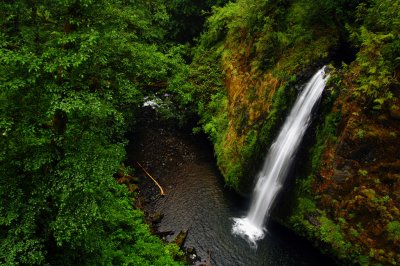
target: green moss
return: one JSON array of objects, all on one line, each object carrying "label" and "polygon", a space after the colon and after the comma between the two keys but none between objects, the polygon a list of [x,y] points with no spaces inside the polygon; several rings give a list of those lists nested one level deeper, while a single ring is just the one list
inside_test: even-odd
[{"label": "green moss", "polygon": [[[294,229],[298,234],[308,238],[317,239],[325,244],[321,245],[322,251],[332,253],[337,257],[355,263],[362,265],[366,265],[365,261],[370,261],[367,257],[363,256],[360,247],[346,240],[342,227],[347,226],[347,221],[343,219],[340,219],[336,222],[327,217],[325,212],[317,208],[315,201],[312,197],[308,197],[302,196],[297,199],[296,211],[291,216],[289,221],[290,227]],[[360,234],[353,228],[351,231],[352,235],[357,236]]]},{"label": "green moss", "polygon": [[250,130],[250,132],[246,135],[245,142],[242,153],[244,158],[249,158],[254,154],[256,149],[257,149],[257,143],[258,135],[257,131],[253,129],[254,130]]},{"label": "green moss", "polygon": [[361,129],[357,129],[357,130],[356,134],[359,139],[363,139],[364,138],[366,133],[365,134],[365,130]]},{"label": "green moss", "polygon": [[361,176],[365,176],[364,177],[368,175],[368,171],[363,169],[359,169],[358,172]]},{"label": "green moss", "polygon": [[337,253],[339,257],[344,258],[348,256],[348,252],[351,247],[351,243],[347,242],[344,238],[341,228],[339,225],[328,218],[324,216],[322,216],[319,220],[321,224],[318,231],[319,231],[321,240],[325,242],[330,244]]},{"label": "green moss", "polygon": [[317,127],[317,132],[316,143],[313,147],[311,151],[312,164],[312,168],[314,171],[318,170],[323,153],[327,147],[328,143],[336,141],[336,137],[337,125],[341,117],[341,113],[330,113],[326,116],[323,124]]},{"label": "green moss", "polygon": [[400,221],[392,221],[388,223],[387,227],[387,231],[390,239],[394,241],[400,241]]},{"label": "green moss", "polygon": [[[293,88],[293,83],[287,82],[285,86],[280,87],[274,95],[272,101],[272,106],[265,120],[259,122],[261,124],[253,125],[252,128],[245,133],[245,141],[240,151],[240,160],[239,165],[243,166],[240,172],[242,175],[238,177],[239,183],[239,189],[245,188],[252,183],[252,179],[258,170],[261,163],[265,156],[265,154],[272,142],[274,137],[282,124],[287,113],[294,101],[297,93]],[[295,81],[295,77],[291,80]]]}]

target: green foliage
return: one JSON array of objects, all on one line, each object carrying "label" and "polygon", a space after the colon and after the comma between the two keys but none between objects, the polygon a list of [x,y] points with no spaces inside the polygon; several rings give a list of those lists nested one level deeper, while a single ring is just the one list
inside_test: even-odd
[{"label": "green foliage", "polygon": [[363,169],[359,169],[358,172],[361,176],[365,176],[364,177],[368,175],[368,171]]},{"label": "green foliage", "polygon": [[223,136],[218,133],[226,131],[227,125],[227,115],[226,117],[227,99],[223,93],[219,93],[212,96],[210,102],[207,107],[207,113],[204,114],[201,121],[203,125],[204,132],[208,134],[212,142],[216,144],[215,150],[216,150],[217,155],[222,148],[220,145],[222,144]]},{"label": "green foliage", "polygon": [[351,247],[351,243],[347,242],[344,238],[341,232],[342,232],[340,226],[324,216],[322,216],[319,220],[321,224],[319,230],[321,239],[326,242],[333,246],[334,250],[338,253],[339,257],[343,258],[347,256],[348,251]]},{"label": "green foliage", "polygon": [[317,128],[317,137],[316,143],[313,147],[311,152],[312,156],[312,168],[315,172],[320,167],[320,163],[322,155],[326,148],[328,143],[336,141],[336,137],[337,125],[341,118],[341,114],[332,112],[325,116],[325,122]]},{"label": "green foliage", "polygon": [[241,13],[240,5],[237,3],[230,2],[222,7],[215,7],[212,9],[213,15],[207,19],[207,31],[202,35],[200,40],[201,44],[205,47],[210,47],[223,40],[229,31],[234,34],[238,31],[240,25],[241,19],[240,17]]},{"label": "green foliage", "polygon": [[[320,21],[320,17],[329,18],[332,12],[319,8],[317,3],[305,0],[301,1],[276,1],[245,0],[229,3],[225,6],[213,9],[213,14],[207,21],[207,30],[199,41],[207,47],[216,46],[223,41],[229,46],[235,47],[235,44],[251,43],[251,50],[252,66],[262,71],[277,68],[289,75],[302,71],[313,62],[327,57],[329,47],[337,42],[337,32],[333,27],[330,35],[322,36],[315,27],[316,21]],[[224,53],[229,53],[226,46]],[[283,66],[277,66],[279,61]],[[315,22],[309,23],[309,19]]]},{"label": "green foliage", "polygon": [[[314,201],[306,197],[298,197],[298,199],[296,209],[296,213],[290,217],[289,223],[293,228],[296,231],[300,233],[301,232],[307,232],[312,231],[314,230],[314,226],[306,219],[305,218],[306,216],[316,212],[316,208],[315,203]],[[317,212],[317,216],[319,216],[319,213]]]},{"label": "green foliage", "polygon": [[387,231],[389,235],[389,239],[390,239],[394,241],[400,242],[400,222],[398,221],[391,221],[387,226]]},{"label": "green foliage", "polygon": [[352,39],[361,49],[357,56],[357,62],[360,67],[360,73],[358,81],[358,87],[354,94],[358,97],[363,97],[367,106],[377,110],[386,109],[390,107],[394,96],[391,87],[398,82],[393,74],[400,65],[400,43],[398,37],[400,33],[398,25],[400,22],[400,5],[398,1],[392,1],[387,0],[383,1],[371,1],[371,5],[361,4],[357,7],[357,20],[361,25],[357,28],[348,28],[352,33]]},{"label": "green foliage", "polygon": [[264,123],[261,129],[260,136],[260,141],[263,145],[267,145],[272,143],[273,137],[276,135],[280,125],[283,123],[284,119],[290,108],[294,102],[297,92],[292,86],[295,80],[295,77],[292,81],[287,83],[283,86],[279,88],[274,95],[272,101],[272,108],[268,114],[267,119]]},{"label": "green foliage", "polygon": [[358,38],[362,41],[361,46],[364,47],[363,51],[359,53],[357,59],[361,67],[362,75],[359,80],[359,86],[355,92],[356,97],[362,95],[368,99],[372,99],[373,100],[372,104],[374,109],[382,109],[383,104],[393,99],[393,95],[391,91],[389,91],[389,85],[394,82],[391,76],[392,69],[390,69],[390,65],[380,51],[385,44],[392,41],[394,37],[392,34],[377,34],[370,32],[362,26],[361,28],[361,32]]},{"label": "green foliage", "polygon": [[389,195],[386,195],[382,197],[376,197],[372,199],[372,202],[380,205],[385,205],[390,199]]},{"label": "green foliage", "polygon": [[357,129],[357,130],[356,134],[359,139],[363,139],[365,136],[365,130],[361,129]]},{"label": "green foliage", "polygon": [[313,24],[322,23],[326,26],[332,25],[338,27],[342,27],[346,23],[350,23],[354,21],[354,13],[361,0],[325,0],[314,2],[316,1],[306,0],[308,4],[310,13],[309,17],[310,21],[308,22]]},{"label": "green foliage", "polygon": [[[222,74],[218,62],[219,56],[217,53],[207,50],[202,47],[197,47],[192,63],[189,67],[183,59],[188,54],[184,46],[174,46],[167,55],[169,60],[171,72],[171,76],[168,80],[167,86],[161,89],[157,92],[160,108],[157,110],[165,120],[168,120],[179,126],[192,126],[193,121],[198,121],[199,117],[205,116],[204,121],[206,121],[215,110],[211,107],[211,111],[206,108],[212,100],[212,96],[223,91]],[[199,127],[193,130],[198,131]],[[153,97],[151,93],[149,96]]]},{"label": "green foliage", "polygon": [[177,247],[164,245],[159,239],[151,235],[140,211],[134,209],[126,188],[117,184],[113,176],[118,170],[125,157],[124,147],[126,143],[124,133],[133,126],[135,111],[141,105],[143,92],[146,87],[157,81],[166,81],[172,76],[177,65],[182,62],[179,56],[168,54],[162,40],[168,18],[164,6],[158,1],[137,1],[128,3],[116,1],[8,1],[0,3],[1,12],[0,19],[0,129],[1,139],[0,172],[2,177],[0,183],[0,265],[173,265]]},{"label": "green foliage", "polygon": [[167,9],[171,17],[169,30],[170,34],[169,38],[173,41],[177,41],[182,43],[187,42],[191,42],[200,34],[203,29],[203,25],[208,14],[210,13],[213,6],[221,6],[227,2],[226,0],[210,0],[202,1],[180,0],[171,0],[166,2]]},{"label": "green foliage", "polygon": [[232,150],[225,144],[228,125],[227,112],[228,101],[226,95],[222,92],[211,96],[211,101],[205,106],[200,105],[201,122],[203,131],[207,134],[214,145],[214,149],[217,163],[221,170],[225,173],[224,176],[226,184],[237,189],[238,181],[239,183],[238,177],[242,175],[240,166],[232,160],[229,160]]},{"label": "green foliage", "polygon": [[[341,218],[340,217],[337,223],[328,218],[325,212],[318,209],[315,203],[315,200],[303,195],[298,195],[296,210],[290,218],[289,223],[295,231],[304,236],[309,236],[311,235],[321,241],[325,242],[325,246],[324,251],[332,252],[339,258],[344,259],[365,265],[361,262],[365,261],[366,257],[361,255],[359,247],[353,245],[351,242],[347,241],[343,232],[342,227],[347,227],[347,221]],[[352,234],[356,236],[360,234],[354,229],[351,230]],[[330,249],[326,250],[327,246]]]}]

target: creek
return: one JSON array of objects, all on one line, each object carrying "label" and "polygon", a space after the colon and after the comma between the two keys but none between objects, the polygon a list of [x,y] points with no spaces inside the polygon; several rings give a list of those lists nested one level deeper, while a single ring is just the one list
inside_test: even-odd
[{"label": "creek", "polygon": [[165,215],[158,225],[158,232],[174,231],[174,235],[167,236],[167,240],[171,241],[180,231],[185,229],[189,230],[185,243],[185,247],[194,247],[203,261],[209,258],[211,265],[244,265],[248,266],[267,265],[332,265],[330,258],[322,255],[305,240],[295,235],[289,230],[272,221],[268,224],[268,232],[263,239],[257,243],[257,249],[251,247],[243,238],[233,235],[231,231],[234,217],[241,217],[245,215],[250,203],[246,198],[241,197],[224,187],[223,180],[218,171],[211,147],[206,139],[163,126],[151,113],[143,114],[143,120],[137,128],[141,128],[131,138],[131,143],[128,148],[128,164],[134,165],[138,161],[156,178],[163,187],[167,195],[161,198],[158,189],[151,180],[138,170],[136,175],[140,177],[140,189],[138,195],[138,200],[147,213],[159,212]]}]

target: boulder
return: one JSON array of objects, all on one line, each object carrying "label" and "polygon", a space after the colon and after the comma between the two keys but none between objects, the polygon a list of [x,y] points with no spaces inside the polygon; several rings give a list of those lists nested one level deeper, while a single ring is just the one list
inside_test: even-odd
[{"label": "boulder", "polygon": [[176,237],[173,242],[174,243],[180,247],[181,249],[183,245],[187,236],[188,232],[188,230],[182,230]]},{"label": "boulder", "polygon": [[158,223],[160,223],[162,219],[165,216],[161,213],[159,212],[155,212],[151,214],[150,217],[151,222],[155,224]]}]

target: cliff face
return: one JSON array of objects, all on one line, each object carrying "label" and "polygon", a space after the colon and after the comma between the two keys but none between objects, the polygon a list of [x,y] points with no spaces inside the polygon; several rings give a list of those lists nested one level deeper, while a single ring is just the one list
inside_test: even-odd
[{"label": "cliff face", "polygon": [[224,87],[226,91],[226,125],[221,133],[222,137],[219,142],[217,155],[219,166],[228,184],[239,192],[249,193],[253,179],[259,168],[272,141],[297,95],[300,84],[295,74],[288,74],[282,78],[272,71],[257,71],[251,64],[251,54],[239,54],[236,47],[229,50],[236,56],[222,56],[221,63],[224,74]]},{"label": "cliff face", "polygon": [[284,217],[278,217],[288,226],[302,235],[312,240],[322,249],[349,263],[367,264],[371,263],[400,264],[400,159],[399,136],[400,62],[399,21],[400,1],[372,1],[367,5],[359,1],[340,2],[333,4],[328,1],[313,3],[306,1],[277,1],[273,3],[243,0],[215,10],[208,23],[208,31],[204,34],[200,45],[206,50],[214,50],[218,55],[224,82],[222,96],[213,98],[210,104],[214,110],[202,113],[203,126],[214,142],[218,164],[228,185],[241,192],[248,192],[267,150],[283,121],[301,86],[321,64],[329,64],[332,71],[321,105],[315,128],[315,137],[307,155],[302,155],[304,168],[291,191],[290,212]]},{"label": "cliff face", "polygon": [[[202,67],[203,56],[213,51],[213,57],[218,58],[220,67],[211,71],[221,71],[224,86],[218,97],[213,98],[205,112],[201,113],[202,121],[204,130],[209,133],[214,143],[219,167],[228,185],[238,191],[246,193],[250,192],[254,176],[257,172],[269,146],[282,123],[295,98],[302,84],[311,76],[313,71],[329,60],[329,52],[338,42],[338,31],[333,27],[324,29],[317,27],[304,34],[303,39],[298,40],[296,36],[305,32],[306,28],[296,28],[291,26],[297,18],[288,18],[294,14],[302,16],[296,12],[298,5],[289,6],[284,2],[276,4],[259,4],[259,9],[245,1],[239,1],[235,3],[231,3],[222,8],[215,9],[215,14],[209,19],[207,32],[202,36],[199,54],[193,65],[198,69]],[[275,32],[273,28],[278,27],[274,20],[286,20],[280,12],[273,13],[269,18],[264,13],[277,7],[288,8],[287,23],[283,32]],[[256,33],[253,28],[259,23],[263,23],[265,30]],[[264,21],[258,21],[264,14],[268,18]],[[255,25],[245,24],[246,19],[250,23]],[[202,81],[198,77],[195,83]],[[225,118],[220,114],[225,113]]]},{"label": "cliff face", "polygon": [[[327,144],[322,153],[320,168],[315,172],[311,190],[315,200],[317,213],[313,209],[316,218],[327,217],[337,225],[336,230],[342,235],[332,241],[333,246],[339,238],[343,242],[336,247],[339,256],[345,258],[352,256],[354,261],[371,261],[397,265],[400,261],[399,249],[400,193],[400,170],[399,143],[400,125],[397,114],[394,110],[371,110],[362,98],[354,97],[355,83],[357,73],[344,75],[343,85],[348,89],[340,95],[334,103],[331,113],[341,113],[340,118],[337,122],[337,129],[334,140]],[[320,224],[316,224],[319,237],[329,236],[329,232],[324,232]],[[397,105],[398,99],[398,88],[392,87],[392,91]],[[310,213],[303,213],[306,217]]]},{"label": "cliff face", "polygon": [[[227,110],[227,125],[224,139],[222,141],[223,151],[220,155],[220,168],[227,180],[227,182],[239,191],[246,192],[250,189],[252,182],[252,175],[254,175],[261,157],[256,155],[266,152],[261,145],[270,141],[270,134],[261,137],[261,130],[268,115],[273,108],[273,97],[278,89],[285,85],[285,81],[279,80],[270,73],[254,73],[247,62],[248,54],[242,55],[237,58],[223,58],[223,66],[225,74],[224,81],[227,94],[228,103]],[[277,121],[271,119],[268,127],[273,127],[277,125]]]}]

